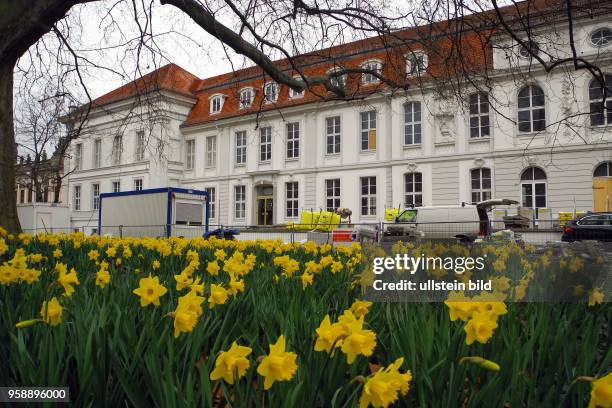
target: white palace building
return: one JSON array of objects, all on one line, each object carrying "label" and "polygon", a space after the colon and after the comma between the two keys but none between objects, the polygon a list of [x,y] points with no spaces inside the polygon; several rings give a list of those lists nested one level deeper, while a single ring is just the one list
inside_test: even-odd
[{"label": "white palace building", "polygon": [[[599,197],[593,181],[612,176],[612,112],[602,108],[602,101],[612,110],[612,95],[604,102],[601,84],[586,70],[560,69],[545,72],[523,47],[503,32],[487,29],[462,32],[463,62],[473,73],[473,78],[463,78],[461,90],[445,93],[439,89],[452,83],[444,78],[449,39],[442,34],[422,40],[422,29],[409,29],[399,33],[406,41],[394,48],[379,39],[367,39],[305,55],[301,60],[302,73],[307,76],[344,67],[365,67],[411,84],[407,89],[394,89],[367,72],[338,77],[335,82],[357,96],[349,101],[321,97],[326,91],[313,89],[300,93],[265,78],[260,68],[254,67],[202,80],[172,63],[94,100],[81,136],[71,144],[71,159],[67,161],[71,226],[93,234],[97,230],[100,193],[166,187],[206,190],[211,194],[211,224],[234,225],[272,225],[298,220],[301,209],[351,208],[353,223],[382,221],[386,207],[457,204],[503,197],[519,201],[523,207],[547,209],[541,212],[554,219],[560,211],[593,210]],[[573,27],[576,54],[612,74],[612,15],[596,11],[574,18]],[[531,26],[530,46],[547,60],[570,55],[567,24],[558,14]]]}]

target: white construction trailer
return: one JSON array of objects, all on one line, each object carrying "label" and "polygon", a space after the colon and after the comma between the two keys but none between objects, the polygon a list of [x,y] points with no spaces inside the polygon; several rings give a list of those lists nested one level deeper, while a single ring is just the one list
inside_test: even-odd
[{"label": "white construction trailer", "polygon": [[114,193],[104,193],[100,195],[98,225],[98,234],[127,237],[168,237],[172,236],[195,237],[201,236],[208,231],[209,221],[209,196],[208,192],[198,190],[167,187]]}]

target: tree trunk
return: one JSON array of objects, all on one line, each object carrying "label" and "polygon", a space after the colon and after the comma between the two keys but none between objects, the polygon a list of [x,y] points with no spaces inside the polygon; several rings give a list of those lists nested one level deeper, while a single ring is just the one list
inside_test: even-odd
[{"label": "tree trunk", "polygon": [[0,63],[0,226],[5,228],[10,232],[17,233],[21,231],[21,228],[17,213],[15,179],[16,150],[13,120],[13,79],[14,61],[6,62]]}]

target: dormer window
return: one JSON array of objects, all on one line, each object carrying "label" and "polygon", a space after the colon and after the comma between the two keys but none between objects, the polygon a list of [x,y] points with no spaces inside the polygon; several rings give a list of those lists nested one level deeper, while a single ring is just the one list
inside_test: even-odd
[{"label": "dormer window", "polygon": [[335,68],[333,69],[328,71],[327,74],[330,75],[330,81],[332,85],[337,87],[339,88],[343,88],[346,86],[347,80],[347,75],[345,74],[332,76],[333,73],[340,71],[342,71],[342,68]]},{"label": "dormer window", "polygon": [[240,109],[247,108],[251,106],[253,102],[254,96],[254,89],[250,87],[246,88],[244,88],[240,90],[239,97],[239,105]]},{"label": "dormer window", "polygon": [[428,57],[426,53],[422,50],[415,50],[410,52],[406,56],[406,70],[407,76],[418,76],[422,75],[426,72],[428,65]]},{"label": "dormer window", "polygon": [[264,97],[266,102],[269,103],[275,102],[278,98],[279,89],[278,84],[272,82],[265,85],[264,90]]},{"label": "dormer window", "polygon": [[382,62],[379,60],[369,60],[362,64],[361,68],[365,70],[373,71],[371,72],[364,72],[362,75],[362,84],[371,84],[378,83],[380,80],[376,74],[380,75],[382,70]]},{"label": "dormer window", "polygon": [[595,47],[604,47],[612,43],[612,29],[606,27],[604,28],[600,28],[591,33],[590,40],[591,44]]},{"label": "dormer window", "polygon": [[[295,98],[300,98],[304,96],[304,89],[297,91],[292,88],[290,88],[289,93],[290,98],[294,99]],[[302,80],[302,77],[298,76],[297,76],[293,78],[297,80]]]},{"label": "dormer window", "polygon": [[225,95],[221,94],[215,94],[211,96],[210,95],[209,101],[210,99],[210,114],[216,114],[221,112],[223,105],[225,97]]}]

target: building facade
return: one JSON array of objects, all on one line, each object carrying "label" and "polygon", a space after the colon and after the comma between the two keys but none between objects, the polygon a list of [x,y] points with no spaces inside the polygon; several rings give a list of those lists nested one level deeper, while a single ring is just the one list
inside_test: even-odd
[{"label": "building facade", "polygon": [[[432,72],[440,71],[441,56],[423,46],[399,53],[406,59],[397,74],[413,84],[403,91],[393,90],[368,73],[337,78],[340,84],[360,95],[350,101],[322,99],[309,90],[301,93],[262,79],[261,70],[253,68],[202,80],[172,63],[96,100],[81,137],[72,143],[69,182],[72,227],[96,232],[100,193],[171,186],[207,190],[211,193],[211,225],[268,225],[299,221],[300,210],[351,208],[353,222],[376,222],[383,219],[385,207],[458,204],[503,197],[519,201],[523,207],[537,209],[537,217],[555,219],[560,211],[592,211],[600,199],[593,187],[594,180],[612,176],[612,110],[612,100],[588,71],[571,69],[546,72],[509,37],[494,33],[485,53],[491,60],[470,61],[486,70],[486,81],[463,81],[460,92],[445,92]],[[594,15],[574,21],[574,36],[578,54],[612,75],[612,28],[609,15]],[[304,64],[304,73],[328,71],[339,62],[345,67],[360,66],[387,74],[389,70],[384,49],[375,41],[365,40],[334,49],[334,62],[314,60]],[[542,24],[533,33],[540,55],[561,57],[571,52],[564,21],[552,26]],[[155,92],[140,92],[153,82]],[[605,83],[612,89],[612,76]]]}]

